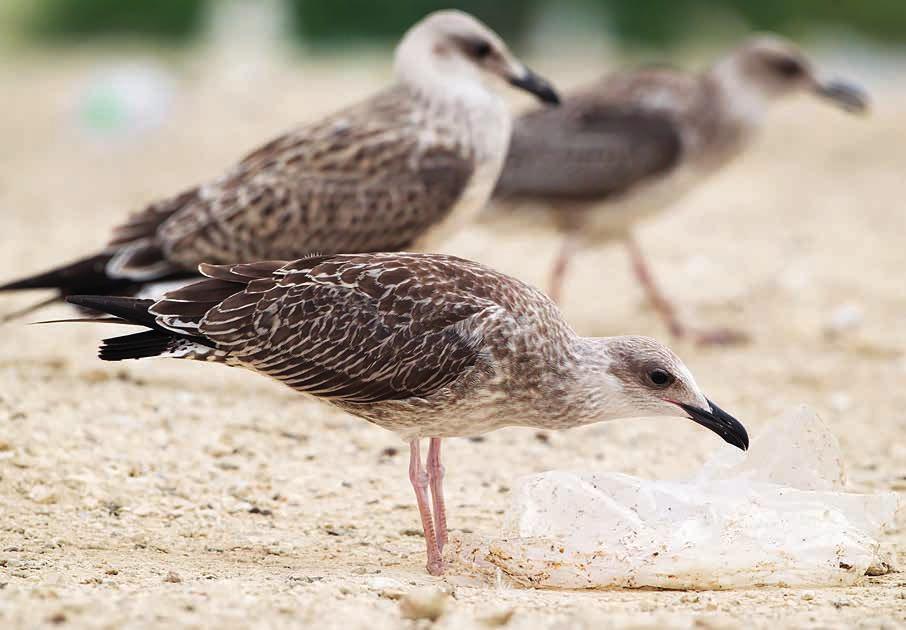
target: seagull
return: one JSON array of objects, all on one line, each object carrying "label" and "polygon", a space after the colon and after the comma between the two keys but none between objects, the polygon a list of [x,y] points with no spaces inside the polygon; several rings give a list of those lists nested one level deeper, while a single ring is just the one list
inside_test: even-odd
[{"label": "seagull", "polygon": [[[511,425],[558,430],[616,418],[663,416],[690,418],[742,450],[749,448],[745,427],[703,395],[688,368],[671,350],[653,339],[636,336],[590,338],[578,336],[543,292],[480,264],[444,254],[376,253],[316,256],[293,261],[273,261],[228,265],[202,264],[198,269],[207,279],[166,293],[159,301],[118,296],[69,296],[68,302],[113,316],[92,320],[138,324],[148,330],[104,340],[98,355],[103,361],[167,357],[222,363],[258,372],[395,433],[410,444],[409,478],[414,488],[426,540],[428,573],[437,576],[443,572],[442,550],[447,539],[446,513],[442,487],[441,439],[473,436]],[[420,443],[428,438],[426,464],[422,464]]]},{"label": "seagull", "polygon": [[502,202],[540,201],[565,236],[551,273],[550,295],[560,301],[563,281],[570,259],[580,248],[620,239],[627,244],[636,276],[674,337],[689,335],[701,342],[739,341],[744,337],[729,331],[695,331],[684,325],[655,281],[632,231],[636,223],[662,210],[749,147],[771,104],[793,94],[808,93],[824,98],[850,112],[864,112],[868,99],[858,87],[843,82],[821,80],[811,62],[795,45],[776,36],[753,37],[699,75],[661,67],[653,67],[611,75],[567,95],[561,108],[526,113],[515,121],[509,153],[494,195]]},{"label": "seagull", "polygon": [[148,284],[194,276],[198,263],[229,263],[245,260],[292,259],[315,253],[346,253],[422,249],[468,220],[487,202],[502,168],[511,131],[511,115],[494,84],[505,83],[531,93],[547,104],[559,103],[555,88],[516,59],[497,35],[473,17],[460,11],[448,10],[431,13],[406,33],[395,51],[395,83],[361,103],[294,130],[251,152],[221,177],[147,206],[114,230],[112,239],[103,251],[44,273],[0,286],[0,291],[55,288],[59,294],[29,310],[74,293],[132,294]]}]

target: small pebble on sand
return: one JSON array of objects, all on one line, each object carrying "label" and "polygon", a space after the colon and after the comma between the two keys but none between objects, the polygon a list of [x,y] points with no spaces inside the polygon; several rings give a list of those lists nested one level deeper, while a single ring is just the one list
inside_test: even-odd
[{"label": "small pebble on sand", "polygon": [[167,583],[181,583],[182,579],[180,575],[173,571],[168,572],[163,581]]}]

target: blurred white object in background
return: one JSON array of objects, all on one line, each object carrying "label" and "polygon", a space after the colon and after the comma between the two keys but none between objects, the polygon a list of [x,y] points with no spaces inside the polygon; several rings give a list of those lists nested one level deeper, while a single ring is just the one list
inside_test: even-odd
[{"label": "blurred white object in background", "polygon": [[98,69],[79,86],[75,99],[74,114],[77,128],[94,140],[115,141],[129,138],[154,130],[164,123],[172,109],[175,89],[173,79],[162,67],[150,62],[135,61]]},{"label": "blurred white object in background", "polygon": [[834,308],[827,319],[824,332],[827,336],[832,337],[839,336],[847,332],[851,332],[860,327],[864,319],[864,309],[859,303],[851,302],[846,302]]},{"label": "blurred white object in background", "polygon": [[621,474],[554,471],[528,477],[516,491],[503,537],[490,543],[483,558],[517,581],[534,586],[567,588],[648,587],[675,589],[725,589],[763,585],[812,587],[855,584],[878,559],[880,533],[894,522],[899,502],[895,493],[861,494],[846,492],[843,464],[837,441],[817,415],[803,407],[768,426],[745,454],[722,446],[693,481],[649,481]]},{"label": "blurred white object in background", "polygon": [[293,31],[289,8],[285,0],[219,0],[208,4],[204,39],[206,52],[202,77],[215,88],[236,99],[255,101],[262,98],[273,98],[273,91],[261,89],[271,82],[275,65],[285,57],[284,47]]}]

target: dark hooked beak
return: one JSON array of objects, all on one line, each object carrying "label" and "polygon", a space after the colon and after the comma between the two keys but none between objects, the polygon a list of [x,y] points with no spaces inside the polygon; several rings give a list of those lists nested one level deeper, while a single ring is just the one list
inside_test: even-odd
[{"label": "dark hooked beak", "polygon": [[748,449],[749,443],[747,432],[742,424],[711,401],[707,400],[711,410],[704,409],[678,402],[675,403],[690,415],[692,420],[716,433],[729,443],[744,451]]},{"label": "dark hooked beak", "polygon": [[559,105],[561,101],[558,94],[552,85],[548,81],[527,68],[523,67],[520,75],[511,75],[507,77],[507,81],[512,85],[535,95],[538,99],[547,104],[554,105]]},{"label": "dark hooked beak", "polygon": [[869,102],[867,94],[864,90],[855,85],[841,81],[829,81],[816,84],[815,89],[816,94],[832,102],[848,112],[853,113],[864,113],[868,108]]}]

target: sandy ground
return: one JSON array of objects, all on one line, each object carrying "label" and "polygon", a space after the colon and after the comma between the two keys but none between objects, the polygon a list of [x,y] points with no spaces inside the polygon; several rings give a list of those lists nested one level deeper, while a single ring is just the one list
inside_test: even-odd
[{"label": "sandy ground", "polygon": [[[406,474],[407,454],[396,436],[310,401],[264,378],[224,367],[166,361],[106,365],[95,359],[96,340],[112,331],[98,325],[28,327],[13,323],[0,329],[0,627],[29,628],[43,623],[71,627],[401,627],[399,595],[424,587],[441,587],[453,595],[436,627],[586,628],[751,627],[906,627],[906,579],[901,572],[870,578],[856,588],[714,592],[544,592],[482,582],[454,573],[439,581],[426,575],[417,515]],[[778,107],[768,132],[742,161],[639,233],[667,290],[697,322],[741,326],[754,336],[749,346],[712,350],[674,343],[711,396],[755,432],[792,405],[803,402],[818,410],[840,439],[854,489],[906,491],[906,313],[903,188],[906,93],[880,88],[871,118],[857,120],[805,99]],[[256,72],[254,90],[243,90],[241,73],[210,74],[201,64],[177,70],[174,108],[161,130],[110,145],[90,140],[72,127],[71,100],[96,67],[97,56],[61,56],[1,64],[0,141],[0,280],[10,279],[89,252],[102,244],[110,227],[143,202],[216,173],[247,148],[290,125],[365,94],[386,80],[387,68],[346,62]],[[493,534],[520,475],[556,468],[617,471],[664,478],[694,471],[719,440],[688,421],[613,422],[540,438],[531,430],[511,429],[488,435],[483,442],[450,439],[446,451],[448,499],[454,536]],[[565,315],[584,334],[644,333],[665,338],[665,331],[643,301],[619,246],[582,254],[566,288]],[[543,285],[557,240],[539,226],[473,226],[446,247]],[[902,522],[883,541],[896,566],[906,568],[906,531]],[[35,295],[3,297],[2,313],[28,303]],[[57,306],[41,316],[66,316]]]}]

